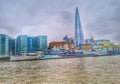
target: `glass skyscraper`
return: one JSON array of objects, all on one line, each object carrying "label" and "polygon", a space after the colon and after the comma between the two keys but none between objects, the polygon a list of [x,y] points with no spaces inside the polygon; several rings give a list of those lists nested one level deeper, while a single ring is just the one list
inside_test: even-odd
[{"label": "glass skyscraper", "polygon": [[76,47],[81,46],[79,45],[84,43],[84,37],[81,24],[80,18],[79,14],[78,7],[76,7],[75,16],[75,42],[74,42]]}]

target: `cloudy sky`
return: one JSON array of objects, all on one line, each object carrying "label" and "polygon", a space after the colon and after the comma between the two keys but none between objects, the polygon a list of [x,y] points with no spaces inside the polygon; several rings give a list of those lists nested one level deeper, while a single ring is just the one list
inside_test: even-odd
[{"label": "cloudy sky", "polygon": [[81,19],[81,22],[85,38],[89,38],[90,33],[91,34],[93,35],[95,39],[110,39],[110,40],[115,42],[120,43],[120,0],[0,0],[0,33],[9,35],[10,36],[15,37],[19,35],[23,35],[24,34],[32,36],[43,35],[47,35],[48,37],[49,42],[51,41],[58,40],[62,40],[64,35],[66,35],[66,34],[71,37],[75,36],[74,35],[74,31],[75,25],[74,20],[75,22],[75,10],[76,6],[78,6]]}]

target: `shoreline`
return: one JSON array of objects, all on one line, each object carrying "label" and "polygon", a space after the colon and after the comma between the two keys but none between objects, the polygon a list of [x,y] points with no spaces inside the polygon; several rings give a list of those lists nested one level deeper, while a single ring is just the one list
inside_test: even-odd
[{"label": "shoreline", "polygon": [[10,60],[10,56],[0,56],[0,62],[6,62]]},{"label": "shoreline", "polygon": [[110,56],[119,56],[120,54],[116,54],[112,55],[101,55],[89,56],[62,56],[59,58],[51,58],[39,59],[40,60],[46,60],[59,59],[65,59],[74,58],[78,58],[91,57],[97,57]]},{"label": "shoreline", "polygon": [[32,59],[18,60],[10,60],[10,57],[5,57],[1,58],[0,56],[0,62],[11,62],[24,61],[28,61],[41,60],[46,60],[59,59],[65,59],[74,58],[78,58],[91,57],[97,57],[110,56],[119,56],[120,54],[111,54],[109,55],[101,55],[87,56],[63,56],[51,58],[50,57],[46,58],[42,57],[44,58],[41,57],[37,59]]}]

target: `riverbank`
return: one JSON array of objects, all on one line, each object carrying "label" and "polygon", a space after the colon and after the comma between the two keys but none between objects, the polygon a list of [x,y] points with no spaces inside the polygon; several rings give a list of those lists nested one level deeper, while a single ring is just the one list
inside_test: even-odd
[{"label": "riverbank", "polygon": [[8,61],[10,60],[10,56],[0,56],[0,60],[1,62]]},{"label": "riverbank", "polygon": [[42,56],[11,56],[10,59],[10,61],[22,61],[33,60],[37,60]]},{"label": "riverbank", "polygon": [[69,56],[65,55],[61,56],[57,55],[51,55],[37,56],[10,56],[12,57],[8,56],[0,57],[0,62],[11,61],[27,61],[40,60],[46,60],[59,59],[65,59],[74,58],[78,58],[91,57],[96,57],[109,56],[120,56],[120,54],[115,55],[117,54],[111,54],[109,55],[76,55],[78,56],[70,55]]},{"label": "riverbank", "polygon": [[55,55],[56,56],[52,55],[46,55],[41,57],[40,60],[44,60],[57,59],[63,59],[74,58],[78,58],[91,57],[96,57],[109,56],[120,56],[120,54],[115,55],[117,54],[111,54],[109,55],[80,55],[76,56],[72,55],[67,56],[66,54],[66,56],[62,55],[64,56],[61,56],[57,55],[59,56]]}]

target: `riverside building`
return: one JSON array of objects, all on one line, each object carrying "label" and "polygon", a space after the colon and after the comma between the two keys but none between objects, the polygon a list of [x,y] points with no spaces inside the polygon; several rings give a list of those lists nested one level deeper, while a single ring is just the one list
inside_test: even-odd
[{"label": "riverside building", "polygon": [[18,39],[11,38],[10,36],[4,34],[0,34],[0,56],[7,56],[20,55],[24,55],[28,54],[28,55],[32,54],[32,55],[36,53],[41,51],[45,51],[47,48],[47,36],[40,35],[35,37],[31,37],[26,35],[20,35],[16,38]]},{"label": "riverside building", "polygon": [[17,37],[17,54],[27,53],[27,45],[28,39],[27,35],[21,35]]},{"label": "riverside building", "polygon": [[75,16],[75,40],[74,44],[77,48],[78,47],[82,44],[84,44],[84,37],[81,24],[80,18],[79,14],[78,7],[76,7]]},{"label": "riverside building", "polygon": [[12,38],[7,35],[3,34],[0,34],[0,56],[8,56],[16,54],[15,53],[15,39]]},{"label": "riverside building", "polygon": [[36,51],[43,51],[47,49],[47,36],[40,35],[36,37]]},{"label": "riverside building", "polygon": [[54,41],[49,43],[49,46],[52,50],[52,48],[61,49],[69,50],[73,48],[73,44],[71,42],[59,41]]},{"label": "riverside building", "polygon": [[36,50],[36,44],[35,46],[36,42],[36,37],[28,37],[27,41],[28,39],[27,44],[27,52],[30,53],[34,53]]},{"label": "riverside building", "polygon": [[17,37],[17,54],[20,55],[29,54],[27,53],[31,54],[29,53],[33,54],[31,53],[36,53],[40,51],[43,51],[47,49],[47,36],[40,35],[36,37],[30,37],[26,35],[21,35]]}]

